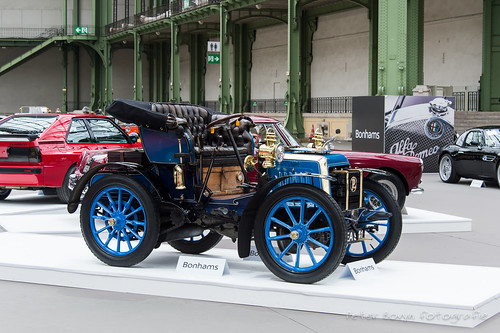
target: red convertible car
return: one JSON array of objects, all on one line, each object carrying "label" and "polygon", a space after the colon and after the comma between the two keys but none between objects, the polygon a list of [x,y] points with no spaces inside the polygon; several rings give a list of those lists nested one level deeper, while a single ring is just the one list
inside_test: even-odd
[{"label": "red convertible car", "polygon": [[[347,157],[352,167],[365,169],[365,176],[382,184],[390,191],[397,200],[401,208],[404,207],[406,196],[412,192],[419,192],[423,191],[419,186],[421,179],[423,168],[423,163],[421,159],[414,157],[394,154],[374,153],[344,150],[335,150]],[[272,118],[251,115],[250,117],[257,126],[251,130],[256,138],[265,137],[266,128],[272,127],[277,134],[279,142],[289,147],[301,145],[296,140],[286,129],[280,122]],[[87,151],[82,155],[75,172],[71,177],[71,186],[75,186],[76,182],[81,178],[86,171],[98,164],[106,163],[108,158],[108,153],[116,158],[125,153],[134,154],[132,150],[109,150],[99,152]]]},{"label": "red convertible car", "polygon": [[18,114],[0,120],[0,201],[8,197],[12,189],[31,190],[38,190],[55,189],[60,200],[65,203],[69,199],[70,191],[68,187],[69,175],[73,173],[78,159],[83,151],[110,148],[130,148],[140,145],[135,137],[130,137],[111,120],[107,116],[76,114]]}]

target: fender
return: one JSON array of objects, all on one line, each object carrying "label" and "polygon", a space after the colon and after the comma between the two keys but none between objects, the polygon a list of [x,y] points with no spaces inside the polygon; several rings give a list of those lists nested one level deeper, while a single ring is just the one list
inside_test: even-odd
[{"label": "fender", "polygon": [[[67,211],[71,214],[75,212],[79,205],[81,196],[83,191],[94,175],[98,174],[101,170],[109,166],[119,167],[125,169],[125,171],[132,170],[142,175],[147,180],[155,194],[159,198],[163,201],[172,201],[169,191],[163,186],[163,182],[159,179],[158,175],[140,164],[129,162],[112,162],[98,165],[89,170],[78,182],[73,191],[69,199],[67,206]],[[120,173],[122,172],[110,171],[106,171],[106,173]]]},{"label": "fender", "polygon": [[245,208],[240,221],[238,229],[238,254],[240,258],[248,257],[250,253],[250,247],[256,215],[259,207],[262,203],[264,199],[271,191],[275,187],[281,182],[288,178],[300,176],[305,177],[323,178],[332,181],[336,180],[333,177],[309,173],[302,173],[298,174],[289,175],[274,179],[268,182],[259,189]]}]

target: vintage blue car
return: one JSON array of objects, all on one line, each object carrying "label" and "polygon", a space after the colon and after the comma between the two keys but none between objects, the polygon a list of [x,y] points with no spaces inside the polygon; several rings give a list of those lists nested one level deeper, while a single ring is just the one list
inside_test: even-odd
[{"label": "vintage blue car", "polygon": [[106,111],[123,122],[138,124],[144,151],[109,151],[107,162],[89,169],[74,188],[67,208],[70,213],[76,211],[85,188],[80,217],[82,233],[89,248],[101,261],[114,266],[132,266],[144,260],[153,250],[165,242],[183,253],[198,254],[211,249],[225,236],[237,241],[239,257],[248,257],[252,239],[264,263],[275,275],[286,281],[298,283],[314,283],[330,275],[340,263],[369,258],[379,262],[391,253],[399,241],[403,220],[397,202],[380,184],[363,178],[363,169],[351,169],[345,156],[322,148],[319,139],[314,148],[286,148],[277,142],[275,133],[269,129],[257,146],[249,130],[254,124],[250,118],[240,114],[225,115],[197,105],[116,100]]}]

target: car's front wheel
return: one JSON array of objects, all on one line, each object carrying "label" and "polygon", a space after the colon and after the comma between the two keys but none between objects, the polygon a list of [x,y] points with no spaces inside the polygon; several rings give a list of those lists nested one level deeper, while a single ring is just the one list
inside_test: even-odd
[{"label": "car's front wheel", "polygon": [[460,177],[456,172],[451,155],[447,154],[445,154],[440,158],[439,163],[439,175],[442,181],[448,183],[457,183],[460,179]]},{"label": "car's front wheel", "polygon": [[333,272],[340,263],[345,253],[347,239],[345,219],[338,205],[329,195],[317,188],[304,184],[290,184],[282,187],[270,194],[263,203],[256,217],[254,234],[256,246],[260,256],[267,268],[277,276],[285,281],[297,283],[312,283],[322,280]]},{"label": "car's front wheel", "polygon": [[398,243],[402,232],[402,218],[399,206],[393,196],[380,184],[367,179],[363,185],[363,208],[358,214],[358,221],[355,227],[356,232],[358,232],[358,241],[352,243],[347,246],[346,254],[342,262],[345,264],[351,262],[371,258],[377,263],[382,261],[394,250]]}]

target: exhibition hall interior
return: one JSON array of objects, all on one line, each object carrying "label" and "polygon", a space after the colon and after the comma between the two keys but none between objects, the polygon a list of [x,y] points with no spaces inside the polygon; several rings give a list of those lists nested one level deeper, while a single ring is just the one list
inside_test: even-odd
[{"label": "exhibition hall interior", "polygon": [[0,1],[0,279],[2,332],[60,332],[163,330],[243,332],[285,330],[289,332],[373,331],[452,332],[471,330],[496,333],[500,325],[500,247],[494,210],[500,198],[500,93],[498,45],[500,26],[500,0],[87,0]]}]

